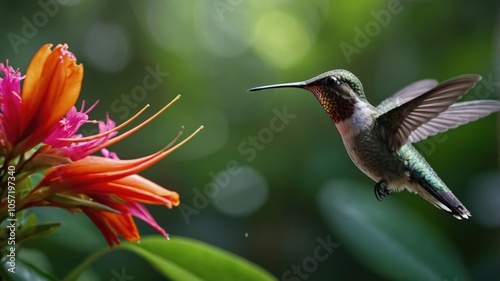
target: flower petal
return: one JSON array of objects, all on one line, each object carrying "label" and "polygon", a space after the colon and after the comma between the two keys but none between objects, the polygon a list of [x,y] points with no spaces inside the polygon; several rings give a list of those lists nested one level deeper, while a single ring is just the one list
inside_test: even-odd
[{"label": "flower petal", "polygon": [[119,245],[121,240],[117,237],[119,232],[123,237],[129,241],[138,241],[140,238],[137,228],[130,215],[125,217],[121,215],[112,213],[104,212],[98,210],[86,208],[82,208],[82,210],[91,220],[101,232],[111,248],[114,244]]},{"label": "flower petal", "polygon": [[3,73],[4,78],[0,78],[0,97],[1,103],[0,107],[1,111],[1,127],[0,129],[4,138],[9,142],[1,144],[11,150],[12,142],[19,136],[19,128],[18,121],[20,117],[21,104],[20,87],[20,82],[23,78],[20,73],[9,66],[7,61],[6,65],[0,64],[0,73]]},{"label": "flower petal", "polygon": [[128,207],[129,212],[135,217],[136,217],[142,220],[147,223],[156,230],[161,233],[164,237],[168,238],[168,234],[166,233],[164,229],[159,226],[154,218],[149,212],[144,205],[141,204],[136,202],[131,202],[131,203]]},{"label": "flower petal", "polygon": [[22,88],[22,94],[21,115],[19,121],[19,134],[16,140],[13,141],[17,143],[14,154],[20,154],[38,144],[50,134],[53,127],[71,108],[75,103],[78,98],[83,77],[83,65],[76,65],[76,60],[72,54],[68,51],[66,45],[59,45],[51,52],[49,44],[42,47],[35,55],[31,62],[27,72],[25,81]]}]

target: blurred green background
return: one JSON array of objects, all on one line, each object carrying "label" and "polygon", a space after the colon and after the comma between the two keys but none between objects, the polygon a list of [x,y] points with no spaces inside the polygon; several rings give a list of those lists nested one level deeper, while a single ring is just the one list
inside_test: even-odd
[{"label": "blurred green background", "polygon": [[[269,1],[259,0],[157,1],[41,0],[40,1],[0,1],[1,34],[0,61],[7,60],[24,73],[33,54],[45,43],[66,43],[86,69],[78,107],[84,99],[88,104],[101,100],[90,117],[102,120],[107,113],[120,124],[146,104],[152,105],[145,115],[151,115],[180,93],[183,98],[139,132],[111,148],[123,159],[140,157],[157,151],[167,144],[184,125],[186,135],[202,124],[206,127],[194,139],[141,175],[181,194],[181,206],[171,210],[160,207],[149,208],[161,226],[172,235],[196,238],[243,256],[268,270],[280,280],[500,280],[500,194],[498,113],[415,145],[473,215],[468,221],[459,221],[409,192],[391,195],[380,204],[373,195],[373,182],[359,171],[350,160],[334,125],[311,94],[294,88],[248,94],[248,88],[268,84],[304,80],[331,69],[344,68],[356,74],[362,82],[369,102],[376,104],[409,83],[428,77],[442,81],[460,74],[477,73],[484,78],[464,99],[498,99],[500,82],[500,9],[498,1],[369,1]],[[44,221],[63,220],[64,224],[58,232],[48,237],[26,243],[24,253],[36,264],[61,278],[93,251],[106,246],[105,240],[86,217],[55,210],[35,210]],[[156,280],[159,276],[152,267],[130,252],[116,251],[99,260],[86,275],[86,279],[115,280],[122,270],[137,280]],[[150,227],[138,221],[142,235],[157,234]],[[321,248],[325,241],[335,243],[334,251]],[[85,134],[95,133],[95,127],[89,126],[83,130]]]}]

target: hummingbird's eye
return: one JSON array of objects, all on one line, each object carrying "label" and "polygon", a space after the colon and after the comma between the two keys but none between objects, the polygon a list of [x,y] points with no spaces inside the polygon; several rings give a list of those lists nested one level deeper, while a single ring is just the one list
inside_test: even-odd
[{"label": "hummingbird's eye", "polygon": [[326,76],[326,81],[325,81],[327,85],[332,86],[336,86],[340,84],[341,83],[339,79],[335,76],[328,76],[327,78]]}]

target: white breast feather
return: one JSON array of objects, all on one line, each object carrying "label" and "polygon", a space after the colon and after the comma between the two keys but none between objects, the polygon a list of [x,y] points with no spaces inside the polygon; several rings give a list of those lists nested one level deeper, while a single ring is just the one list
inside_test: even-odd
[{"label": "white breast feather", "polygon": [[354,136],[358,134],[363,130],[367,129],[372,124],[373,120],[373,116],[375,113],[374,108],[367,103],[360,100],[356,97],[355,109],[355,113],[349,118],[343,121],[336,124],[337,128],[344,139],[347,140]]}]

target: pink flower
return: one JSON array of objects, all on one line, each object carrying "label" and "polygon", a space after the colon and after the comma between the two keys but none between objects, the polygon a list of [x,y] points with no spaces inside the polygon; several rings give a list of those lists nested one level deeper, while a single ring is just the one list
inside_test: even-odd
[{"label": "pink flower", "polygon": [[[72,107],[63,119],[57,124],[54,127],[51,134],[43,142],[50,145],[54,148],[58,148],[61,155],[69,158],[74,161],[84,158],[94,152],[99,147],[118,133],[112,129],[115,129],[115,122],[108,117],[107,115],[106,122],[93,120],[89,121],[88,113],[97,105],[97,102],[84,112],[85,101],[83,102],[80,111],[76,111],[76,107]],[[81,141],[83,137],[81,134],[77,134],[77,132],[84,123],[98,123],[99,133],[103,135],[98,138]]]}]

